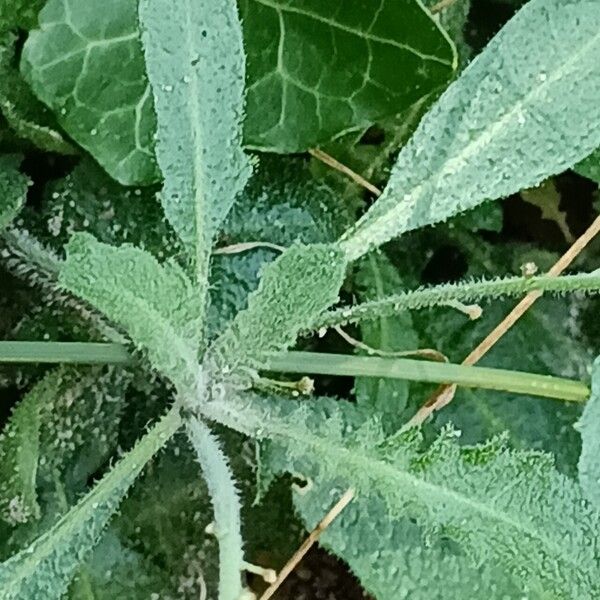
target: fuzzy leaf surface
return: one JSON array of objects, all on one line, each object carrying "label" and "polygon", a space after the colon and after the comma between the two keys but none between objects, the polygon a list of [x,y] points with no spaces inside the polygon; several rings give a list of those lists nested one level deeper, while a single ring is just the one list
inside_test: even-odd
[{"label": "fuzzy leaf surface", "polygon": [[600,144],[600,105],[596,100],[600,82],[600,71],[597,58],[600,52],[600,4],[594,0],[531,0],[505,26],[447,90],[423,119],[414,135],[400,153],[383,194],[358,223],[344,236],[343,246],[349,258],[354,259],[404,232],[446,219],[490,199],[496,199],[535,185],[550,175],[563,171],[585,157]]},{"label": "fuzzy leaf surface", "polygon": [[319,481],[342,480],[345,487],[354,487],[359,495],[381,494],[391,515],[409,517],[429,531],[439,531],[459,545],[475,564],[494,564],[515,578],[521,589],[533,591],[544,590],[558,598],[594,598],[598,593],[598,549],[594,534],[600,524],[600,515],[585,502],[578,485],[556,471],[549,456],[538,452],[509,450],[501,437],[475,447],[460,448],[454,431],[448,429],[424,452],[420,436],[412,432],[387,445],[377,421],[364,419],[346,404],[322,399],[306,404],[276,399],[264,399],[248,393],[224,403],[210,402],[200,408],[207,416],[260,439],[270,439],[280,448],[273,453],[275,469],[300,475],[318,468]]},{"label": "fuzzy leaf surface", "polygon": [[227,0],[217,3],[207,0],[187,0],[174,4],[166,0],[142,0],[140,4],[140,19],[147,69],[154,96],[158,122],[156,151],[158,162],[164,178],[162,201],[167,217],[184,242],[196,250],[196,256],[207,256],[213,237],[251,173],[250,163],[241,146],[244,97],[245,61],[241,31],[235,0]]},{"label": "fuzzy leaf surface", "polygon": [[24,550],[0,565],[0,597],[4,600],[40,597],[59,600],[66,591],[75,570],[83,558],[95,545],[113,513],[144,466],[178,428],[181,422],[178,414],[172,411],[150,430],[122,460],[74,507],[57,521],[55,525]]},{"label": "fuzzy leaf surface", "polygon": [[248,56],[248,115],[245,125],[245,141],[251,147],[266,151],[287,152],[304,151],[344,133],[368,126],[382,117],[398,113],[446,82],[453,75],[456,59],[453,45],[419,2],[412,0],[384,0],[366,3],[359,0],[332,0],[326,3],[316,0],[240,0],[240,7]]},{"label": "fuzzy leaf surface", "polygon": [[72,237],[67,247],[67,259],[61,269],[59,279],[62,286],[90,303],[123,328],[137,345],[146,349],[153,365],[176,384],[193,384],[190,379],[197,369],[197,356],[202,315],[196,290],[182,269],[172,260],[162,265],[149,253],[126,244],[116,248],[99,242],[89,234],[80,233]]},{"label": "fuzzy leaf surface", "polygon": [[107,0],[101,7],[93,0],[49,0],[39,14],[39,28],[30,33],[23,50],[21,70],[37,97],[53,111],[59,124],[74,140],[90,153],[111,176],[122,184],[131,185],[156,181],[159,175],[154,154],[153,134],[157,131],[151,90],[146,76],[137,23],[137,3],[133,1]]}]

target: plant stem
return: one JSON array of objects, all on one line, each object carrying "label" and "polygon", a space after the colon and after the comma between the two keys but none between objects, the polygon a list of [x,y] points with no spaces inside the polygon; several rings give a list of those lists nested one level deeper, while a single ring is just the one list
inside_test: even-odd
[{"label": "plant stem", "polygon": [[282,355],[271,358],[266,366],[269,370],[302,373],[403,379],[413,381],[451,384],[510,392],[577,402],[586,402],[590,392],[586,385],[580,382],[556,377],[507,370],[414,360],[303,352],[289,352]]},{"label": "plant stem", "polygon": [[[578,402],[585,402],[589,396],[589,388],[582,382],[550,376],[498,369],[400,358],[385,358],[309,352],[289,352],[270,359],[264,368],[276,372],[323,374],[338,376],[356,376],[401,379],[416,381],[461,385]],[[127,364],[133,360],[125,345],[113,343],[50,342],[29,342],[5,341],[0,343],[0,363],[63,363],[86,364]]]},{"label": "plant stem", "polygon": [[87,364],[117,364],[130,363],[133,359],[124,345],[116,343],[57,342],[35,342],[13,341],[0,341],[0,363],[64,363]]}]

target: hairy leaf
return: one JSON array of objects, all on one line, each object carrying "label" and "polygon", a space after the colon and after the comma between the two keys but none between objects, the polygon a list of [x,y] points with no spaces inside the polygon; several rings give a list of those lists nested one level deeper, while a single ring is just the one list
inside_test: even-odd
[{"label": "hairy leaf", "polygon": [[0,231],[7,227],[13,220],[19,212],[25,201],[29,182],[28,178],[19,172],[18,167],[20,163],[20,158],[10,155],[2,155],[0,158]]},{"label": "hairy leaf", "polygon": [[0,110],[11,127],[19,137],[29,141],[39,148],[51,152],[70,154],[75,152],[74,148],[57,128],[54,117],[48,108],[41,103],[33,94],[19,73],[15,60],[15,48],[16,36],[9,34],[0,38]]},{"label": "hairy leaf", "polygon": [[334,244],[314,244],[309,246],[294,245],[263,270],[259,287],[248,299],[248,307],[237,315],[226,330],[214,343],[210,351],[212,359],[219,364],[234,367],[247,363],[257,366],[271,354],[286,350],[294,343],[299,332],[312,322],[316,316],[336,301],[345,274],[346,264],[342,254]]},{"label": "hairy leaf", "polygon": [[219,600],[238,600],[242,595],[241,574],[243,566],[243,543],[241,535],[240,502],[228,463],[218,440],[211,432],[207,425],[197,418],[192,417],[187,424],[188,435],[202,469],[212,501],[216,532],[219,542]]},{"label": "hairy leaf", "polygon": [[343,247],[349,259],[355,259],[369,250],[404,232],[436,222],[473,207],[488,199],[496,199],[535,185],[550,175],[561,172],[586,156],[600,144],[600,105],[595,99],[600,80],[597,57],[600,50],[600,4],[594,0],[531,0],[501,31],[448,89],[424,118],[408,144],[402,149],[383,194],[360,221],[343,237]]},{"label": "hairy leaf", "polygon": [[582,447],[578,465],[580,482],[585,495],[596,508],[600,510],[600,401],[599,392],[600,360],[596,359],[594,363],[592,375],[592,392],[591,397],[584,409],[578,428],[581,434],[582,442]]},{"label": "hairy leaf", "polygon": [[154,156],[153,138],[156,128],[156,120],[152,107],[152,94],[146,77],[137,24],[137,3],[133,1],[109,0],[103,3],[101,11],[94,0],[49,0],[39,14],[39,29],[31,31],[23,50],[21,71],[40,100],[53,110],[58,122],[75,141],[91,153],[113,178],[126,185],[154,182],[159,178]]},{"label": "hairy leaf", "polygon": [[40,450],[40,433],[42,422],[41,416],[45,405],[53,403],[59,391],[60,370],[50,372],[25,395],[13,410],[12,414],[0,435],[0,516],[11,524],[22,523],[39,516],[39,508],[37,497],[36,483]]},{"label": "hairy leaf", "polygon": [[480,446],[461,448],[456,442],[456,433],[447,429],[426,451],[421,451],[422,437],[412,432],[387,445],[376,420],[365,421],[350,405],[322,400],[299,404],[279,398],[266,400],[247,393],[242,397],[229,398],[227,403],[210,402],[199,407],[205,415],[255,437],[271,439],[280,449],[271,454],[275,468],[300,475],[318,469],[319,481],[343,481],[344,486],[355,488],[358,495],[380,494],[385,500],[391,515],[407,516],[429,531],[439,531],[459,544],[464,552],[477,564],[488,563],[496,565],[515,578],[521,589],[533,591],[542,589],[558,598],[591,598],[598,594],[598,551],[594,533],[600,524],[600,515],[589,508],[575,482],[557,473],[549,456],[537,452],[508,450],[500,437]]},{"label": "hairy leaf", "polygon": [[282,152],[303,151],[343,133],[365,127],[382,117],[398,113],[443,84],[452,76],[456,61],[453,45],[416,0],[384,0],[366,3],[358,0],[306,0],[294,3],[287,0],[240,0],[248,56],[248,115],[245,125],[245,140],[249,146],[263,150]]},{"label": "hairy leaf", "polygon": [[91,235],[82,233],[73,236],[67,247],[67,259],[61,269],[59,280],[62,286],[90,303],[126,330],[131,339],[146,350],[153,365],[179,386],[194,385],[194,378],[197,372],[197,358],[202,314],[196,290],[182,269],[172,260],[161,265],[148,253],[129,245],[116,248],[96,241]]},{"label": "hairy leaf", "polygon": [[155,99],[158,123],[157,159],[164,178],[162,201],[167,217],[184,242],[193,248],[202,267],[209,253],[213,237],[251,173],[250,163],[241,146],[241,126],[243,115],[245,64],[240,25],[235,0],[224,0],[218,3],[202,0],[173,3],[166,0],[141,0],[140,17],[147,68]]},{"label": "hairy leaf", "polygon": [[63,596],[76,569],[80,562],[96,543],[107,523],[131,485],[144,466],[178,428],[181,423],[178,413],[173,409],[140,440],[136,446],[85,496],[49,530],[24,550],[0,565],[0,588],[6,600],[41,597],[58,600]]}]

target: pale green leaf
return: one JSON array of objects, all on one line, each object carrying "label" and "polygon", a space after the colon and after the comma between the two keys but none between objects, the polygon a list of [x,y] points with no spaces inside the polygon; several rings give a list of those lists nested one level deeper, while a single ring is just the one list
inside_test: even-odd
[{"label": "pale green leaf", "polygon": [[600,184],[600,148],[597,149],[585,159],[576,165],[575,164],[574,170],[578,173]]},{"label": "pale green leaf", "polygon": [[592,373],[592,393],[590,399],[586,405],[578,425],[582,440],[582,448],[578,466],[580,483],[587,498],[593,503],[596,508],[600,509],[600,397],[599,393],[600,369],[600,360],[595,360]]},{"label": "pale green leaf", "polygon": [[318,481],[342,481],[344,487],[353,487],[359,496],[377,494],[384,498],[391,515],[408,517],[430,532],[439,531],[458,544],[474,563],[496,565],[515,578],[521,590],[543,590],[557,598],[594,598],[599,592],[598,550],[594,535],[600,525],[600,515],[586,504],[576,483],[556,471],[550,457],[538,452],[508,450],[500,437],[480,446],[462,448],[456,443],[456,433],[448,430],[423,452],[421,436],[413,431],[386,445],[378,420],[367,421],[347,403],[313,399],[310,403],[297,403],[280,398],[266,399],[247,393],[224,402],[207,402],[199,408],[207,416],[260,439],[270,439],[277,447],[271,453],[275,470],[286,470],[297,475],[318,473]]},{"label": "pale green leaf", "polygon": [[27,177],[19,172],[20,158],[10,155],[2,155],[0,158],[0,232],[10,224],[20,211],[26,199],[27,190],[29,185],[29,181]]},{"label": "pale green leaf", "polygon": [[6,34],[0,42],[0,110],[10,126],[19,137],[29,141],[42,150],[66,154],[74,154],[75,150],[58,129],[53,114],[33,94],[19,73],[15,57],[15,48],[16,36],[12,34]]},{"label": "pale green leaf", "polygon": [[332,244],[315,244],[308,246],[294,245],[276,260],[264,268],[258,289],[249,296],[247,308],[239,313],[224,332],[215,341],[210,350],[210,360],[221,366],[236,367],[245,364],[257,366],[270,355],[287,349],[294,343],[299,332],[313,321],[315,317],[336,301],[345,275],[346,263],[337,246]]},{"label": "pale green leaf", "polygon": [[600,87],[600,70],[597,58],[600,51],[600,4],[595,0],[530,0],[449,88],[424,118],[408,144],[402,149],[383,194],[359,222],[343,237],[343,247],[349,259],[355,259],[369,250],[407,231],[440,221],[489,199],[496,199],[535,185],[550,175],[563,171],[586,156],[600,144],[600,105],[597,101],[597,91]]},{"label": "pale green leaf", "polygon": [[178,428],[182,422],[177,411],[172,410],[140,440],[132,450],[84,497],[46,532],[28,547],[0,565],[0,597],[4,600],[32,598],[60,599],[66,591],[74,572],[84,557],[94,547],[113,513],[144,466]]},{"label": "pale green leaf", "polygon": [[137,24],[137,5],[136,1],[108,0],[100,7],[95,0],[49,0],[39,14],[39,29],[32,31],[24,46],[21,67],[22,72],[38,98],[53,110],[59,123],[71,138],[91,153],[113,178],[124,184],[149,183],[158,179],[158,171],[154,157],[153,138],[156,128],[156,120],[152,107],[152,94],[146,77]]},{"label": "pale green leaf", "polygon": [[236,196],[244,187],[251,171],[249,160],[241,148],[241,125],[243,117],[245,62],[240,25],[235,0],[223,0],[218,3],[205,0],[186,0],[175,3],[164,0],[142,0],[140,4],[140,20],[148,74],[154,94],[158,123],[156,153],[164,179],[162,201],[167,217],[184,242],[194,248],[199,262],[205,261],[211,246],[213,237],[231,207]]},{"label": "pale green leaf", "polygon": [[186,428],[190,440],[202,469],[212,501],[216,534],[219,542],[219,600],[239,600],[242,594],[241,573],[243,566],[243,543],[241,535],[240,501],[227,460],[216,437],[211,432],[207,425],[197,418],[192,417],[188,420]]},{"label": "pale green leaf", "polygon": [[194,379],[197,373],[197,354],[200,341],[202,314],[197,291],[182,269],[172,259],[161,265],[151,254],[129,245],[116,248],[99,242],[89,234],[80,233],[72,237],[67,247],[67,259],[60,271],[59,281],[62,286],[91,304],[123,328],[135,343],[146,350],[154,367],[184,389],[188,385],[194,385]]},{"label": "pale green leaf", "polygon": [[249,146],[263,150],[282,152],[303,151],[351,130],[358,130],[385,116],[397,114],[445,83],[454,73],[456,58],[452,44],[420,4],[414,0],[382,0],[378,2],[364,2],[360,0],[306,0],[294,3],[287,0],[241,0],[240,6],[248,55],[248,115],[245,125],[245,141]]},{"label": "pale green leaf", "polygon": [[0,516],[11,525],[25,522],[40,515],[37,499],[36,483],[40,453],[40,433],[42,422],[41,416],[46,405],[53,403],[59,392],[61,377],[60,371],[56,370],[49,373],[26,394],[15,407],[7,423],[0,434]]}]

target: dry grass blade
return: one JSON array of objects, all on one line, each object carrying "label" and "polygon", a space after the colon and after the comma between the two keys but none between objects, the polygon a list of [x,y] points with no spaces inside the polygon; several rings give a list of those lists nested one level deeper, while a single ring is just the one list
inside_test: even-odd
[{"label": "dry grass blade", "polygon": [[310,549],[322,534],[344,509],[354,497],[354,491],[351,487],[342,496],[339,500],[311,532],[303,543],[285,565],[280,572],[275,582],[267,588],[259,600],[269,600],[273,595]]}]

